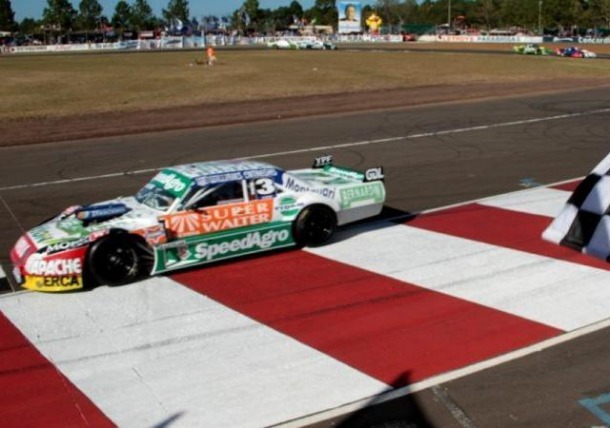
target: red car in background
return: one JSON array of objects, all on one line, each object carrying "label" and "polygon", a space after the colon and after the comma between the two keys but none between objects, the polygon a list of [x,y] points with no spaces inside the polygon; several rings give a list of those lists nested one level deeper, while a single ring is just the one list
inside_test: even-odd
[{"label": "red car in background", "polygon": [[566,48],[559,48],[555,50],[556,55],[564,57],[577,58],[595,58],[598,56],[594,52],[584,49],[577,47],[568,47]]}]

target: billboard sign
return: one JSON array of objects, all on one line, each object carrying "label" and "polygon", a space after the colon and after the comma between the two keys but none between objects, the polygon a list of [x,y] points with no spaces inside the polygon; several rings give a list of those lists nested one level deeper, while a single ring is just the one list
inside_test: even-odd
[{"label": "billboard sign", "polygon": [[362,6],[360,2],[344,1],[338,1],[338,33],[358,33],[362,32],[361,15],[362,17]]}]

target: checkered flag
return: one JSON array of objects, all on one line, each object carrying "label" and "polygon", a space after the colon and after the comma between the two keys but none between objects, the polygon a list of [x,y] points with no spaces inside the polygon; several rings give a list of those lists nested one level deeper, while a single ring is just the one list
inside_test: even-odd
[{"label": "checkered flag", "polygon": [[544,239],[557,244],[562,245],[610,262],[610,153],[592,171],[577,187],[568,200],[560,213],[543,233]]}]

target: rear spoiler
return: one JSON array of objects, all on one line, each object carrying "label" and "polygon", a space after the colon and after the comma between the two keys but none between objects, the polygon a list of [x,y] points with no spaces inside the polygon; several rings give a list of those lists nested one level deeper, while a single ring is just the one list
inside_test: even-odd
[{"label": "rear spoiler", "polygon": [[365,177],[364,181],[366,182],[375,181],[383,181],[385,178],[384,169],[380,166],[381,167],[376,167],[367,169],[365,172]]},{"label": "rear spoiler", "polygon": [[[385,177],[384,170],[382,166],[366,169],[363,175],[364,175],[363,182],[379,181],[383,181]],[[333,159],[332,155],[324,155],[315,158],[312,167],[315,169],[329,167],[333,167]],[[341,168],[346,170],[348,168]],[[357,172],[361,175],[363,173]]]}]

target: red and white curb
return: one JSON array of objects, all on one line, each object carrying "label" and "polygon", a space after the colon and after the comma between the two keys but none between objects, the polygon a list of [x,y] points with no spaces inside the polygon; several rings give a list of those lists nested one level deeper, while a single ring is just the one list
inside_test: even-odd
[{"label": "red and white curb", "polygon": [[0,401],[5,426],[17,426],[25,420],[37,425],[64,426],[66,421],[84,425],[152,426],[171,422],[173,426],[269,426],[349,404],[389,390],[398,391],[508,355],[553,340],[609,318],[610,294],[603,286],[609,279],[608,265],[542,241],[540,235],[571,192],[569,185],[528,190],[429,212],[405,223],[381,222],[344,230],[331,245],[304,251],[290,251],[180,273],[169,278],[155,278],[129,286],[62,295],[23,293],[0,296],[0,375],[4,381]]}]

